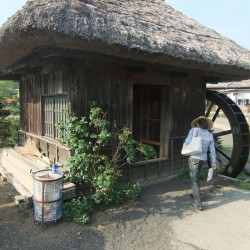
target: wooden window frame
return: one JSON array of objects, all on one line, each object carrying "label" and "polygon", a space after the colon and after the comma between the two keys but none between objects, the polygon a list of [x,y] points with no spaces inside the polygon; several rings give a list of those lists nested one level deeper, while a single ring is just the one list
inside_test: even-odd
[{"label": "wooden window frame", "polygon": [[67,96],[65,95],[53,95],[48,96],[43,96],[42,99],[42,104],[43,110],[42,108],[43,114],[43,136],[51,138],[55,140],[58,140],[58,131],[56,127],[57,122],[62,120],[65,121],[67,117],[67,112],[68,108],[67,101]]}]

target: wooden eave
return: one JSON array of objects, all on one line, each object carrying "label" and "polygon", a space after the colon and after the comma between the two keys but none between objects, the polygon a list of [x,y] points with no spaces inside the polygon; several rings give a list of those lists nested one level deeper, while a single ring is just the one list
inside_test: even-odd
[{"label": "wooden eave", "polygon": [[46,47],[39,50],[37,49],[35,52],[9,67],[4,72],[0,72],[0,79],[10,79],[17,80],[26,75],[34,75],[46,73],[43,69],[50,70],[58,70],[78,68],[84,67],[89,68],[99,67],[98,64],[105,68],[112,64],[113,69],[121,70],[122,66],[126,68],[128,73],[134,73],[157,72],[173,78],[183,78],[192,76],[200,79],[204,83],[210,82],[211,83],[215,83],[242,79],[242,76],[234,76],[236,75],[229,76],[226,74],[215,72],[212,66],[207,67],[205,71],[203,66],[199,69],[195,68],[178,66],[168,65],[152,61],[143,61],[139,59],[123,58],[116,56],[108,55],[100,53],[88,52],[80,50],[72,50],[60,49],[52,47]]}]

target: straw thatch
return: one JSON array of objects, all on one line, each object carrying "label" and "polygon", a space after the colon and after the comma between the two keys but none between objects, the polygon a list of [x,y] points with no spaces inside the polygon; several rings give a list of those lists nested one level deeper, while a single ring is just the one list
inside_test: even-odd
[{"label": "straw thatch", "polygon": [[141,60],[147,62],[163,64],[180,68],[198,69],[241,78],[250,78],[250,52],[214,31],[203,26],[170,7],[163,0],[53,0],[30,0],[25,6],[4,24],[0,30],[0,72],[4,73],[10,66],[43,47],[47,47],[95,52],[122,58]]}]

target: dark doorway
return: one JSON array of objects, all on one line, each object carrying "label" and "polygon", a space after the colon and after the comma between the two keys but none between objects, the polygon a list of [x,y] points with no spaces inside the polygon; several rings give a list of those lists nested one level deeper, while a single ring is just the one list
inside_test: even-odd
[{"label": "dark doorway", "polygon": [[161,132],[162,100],[162,87],[158,86],[138,84],[139,85],[134,85],[133,90],[133,138],[143,143],[148,144],[154,147],[158,153],[158,156],[161,156]]}]

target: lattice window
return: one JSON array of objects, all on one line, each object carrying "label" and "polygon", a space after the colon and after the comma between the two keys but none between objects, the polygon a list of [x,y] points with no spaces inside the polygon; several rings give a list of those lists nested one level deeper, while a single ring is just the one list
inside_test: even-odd
[{"label": "lattice window", "polygon": [[67,112],[67,98],[64,96],[56,96],[50,97],[52,96],[48,97],[44,97],[44,135],[47,136],[51,137],[55,139],[58,139],[58,130],[56,126],[59,121],[64,121],[66,120]]}]

